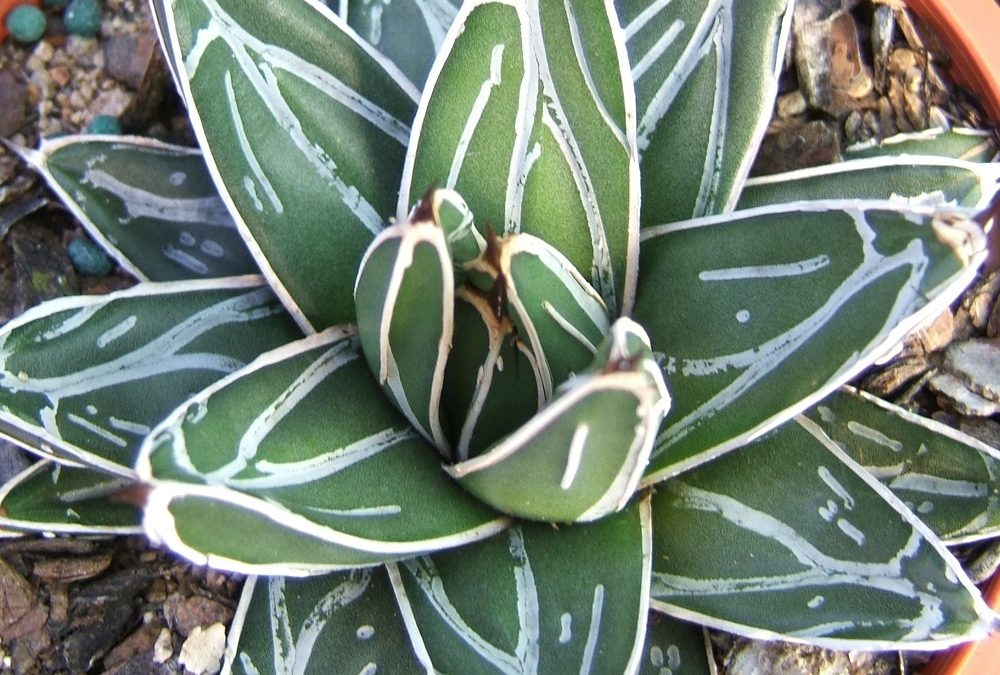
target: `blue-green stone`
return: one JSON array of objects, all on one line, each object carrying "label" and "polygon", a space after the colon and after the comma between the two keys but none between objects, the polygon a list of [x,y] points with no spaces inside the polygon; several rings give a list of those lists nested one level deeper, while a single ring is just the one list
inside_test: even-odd
[{"label": "blue-green stone", "polygon": [[7,15],[5,25],[11,36],[16,40],[23,43],[28,43],[37,41],[44,35],[47,23],[44,13],[35,6],[24,4],[16,7]]},{"label": "blue-green stone", "polygon": [[65,27],[70,34],[86,37],[96,37],[100,30],[102,16],[97,0],[72,0],[66,8],[63,19]]},{"label": "blue-green stone", "polygon": [[43,0],[43,6],[48,9],[56,9],[65,7],[68,4],[69,0]]},{"label": "blue-green stone", "polygon": [[80,274],[99,277],[107,276],[113,268],[113,262],[103,249],[89,239],[85,238],[80,238],[70,242],[67,248],[67,252],[74,267]]},{"label": "blue-green stone", "polygon": [[122,134],[122,127],[117,117],[110,115],[96,115],[87,126],[85,132],[91,134],[95,134],[118,135]]}]

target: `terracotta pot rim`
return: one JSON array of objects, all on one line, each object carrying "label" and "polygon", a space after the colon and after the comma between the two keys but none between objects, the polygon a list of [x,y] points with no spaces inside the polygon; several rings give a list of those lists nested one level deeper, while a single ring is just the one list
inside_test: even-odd
[{"label": "terracotta pot rim", "polygon": [[[1000,128],[1000,42],[995,35],[1000,25],[1000,2],[996,0],[906,0],[908,6],[931,25],[948,50],[955,79],[977,95],[994,125]],[[921,672],[925,675],[992,675],[1000,662],[1000,635],[996,634],[981,641],[960,646],[936,656]],[[983,592],[984,599],[993,609],[1000,609],[1000,573],[996,573]]]},{"label": "terracotta pot rim", "polygon": [[959,82],[979,96],[994,125],[1000,127],[1000,42],[997,38],[997,31],[1000,26],[1000,3],[996,0],[905,0],[908,6],[931,25],[948,50],[952,61],[953,74]]}]

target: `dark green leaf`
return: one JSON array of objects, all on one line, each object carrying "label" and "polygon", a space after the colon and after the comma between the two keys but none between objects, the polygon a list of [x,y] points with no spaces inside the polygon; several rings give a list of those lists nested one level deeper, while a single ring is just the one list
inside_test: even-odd
[{"label": "dark green leaf", "polygon": [[250,248],[275,291],[304,329],[318,329],[354,318],[352,284],[364,250],[393,212],[417,93],[371,46],[364,43],[324,6],[304,0],[174,0],[167,18],[172,49],[185,74],[182,84],[196,134],[218,186],[236,210],[237,221],[248,236]]},{"label": "dark green leaf", "polygon": [[257,268],[210,176],[200,153],[195,150],[136,137],[99,137],[84,135],[63,137],[44,142],[38,152],[25,151],[24,156],[39,170],[92,236],[128,271],[141,280],[165,281],[219,277],[257,273]]},{"label": "dark green leaf", "polygon": [[555,528],[545,524],[524,524],[510,529],[507,533],[463,549],[389,565],[389,569],[411,639],[428,672],[467,673],[495,672],[548,674],[634,672],[640,659],[647,618],[649,554],[648,500],[642,500],[625,511],[592,524]]},{"label": "dark green leaf", "polygon": [[654,350],[665,352],[665,369],[675,401],[646,474],[649,482],[672,475],[738,446],[809,406],[891,349],[902,336],[950,303],[968,285],[985,254],[985,240],[977,225],[947,212],[903,210],[887,202],[832,201],[800,203],[739,212],[730,216],[695,220],[643,231],[641,277],[634,316],[649,332]]},{"label": "dark green leaf", "polygon": [[642,171],[642,227],[723,213],[733,208],[770,116],[791,19],[790,0],[620,0],[616,4],[626,36],[638,107],[638,142]]},{"label": "dark green leaf", "polygon": [[627,59],[610,2],[506,2],[478,0],[466,3],[453,24],[429,79],[414,126],[414,140],[408,152],[397,215],[401,219],[428,187],[438,182],[463,194],[478,222],[507,234],[522,232],[536,235],[562,252],[597,290],[613,314],[629,307],[634,293],[638,216],[638,164],[635,149],[635,103],[627,75]]},{"label": "dark green leaf", "polygon": [[32,309],[0,329],[0,427],[19,442],[44,455],[62,461],[81,463],[126,476],[134,475],[131,469],[143,437],[194,391],[198,391],[265,352],[302,335],[260,277],[239,277],[205,282],[149,283],[103,296],[83,296],[54,300]]},{"label": "dark green leaf", "polygon": [[247,582],[233,625],[239,636],[237,642],[230,635],[230,643],[235,647],[226,660],[233,672],[247,675],[309,673],[323,673],[327,675],[374,675],[379,672],[394,675],[415,675],[422,672],[412,651],[384,567],[333,574],[309,579],[251,577]]},{"label": "dark green leaf", "polygon": [[950,545],[1000,535],[1000,451],[941,423],[920,416],[859,391],[845,389],[830,396],[808,411],[807,416],[850,456],[889,488],[939,536]]},{"label": "dark green leaf", "polygon": [[368,369],[352,328],[335,328],[267,353],[246,368],[212,385],[181,406],[149,435],[136,466],[141,477],[153,486],[146,510],[146,530],[191,558],[238,571],[295,574],[369,564],[472,542],[502,530],[509,522],[465,493],[441,470],[438,452],[418,434],[386,398]]},{"label": "dark green leaf", "polygon": [[658,487],[654,499],[654,563],[652,589],[653,607],[672,615],[752,637],[792,639],[837,649],[941,648],[960,641],[984,637],[995,617],[956,561],[935,536],[885,488],[851,460],[812,423],[800,417],[750,445]]},{"label": "dark green leaf", "polygon": [[79,535],[102,534],[138,534],[142,533],[140,509],[117,498],[116,494],[133,483],[123,477],[87,469],[75,469],[43,460],[10,480],[0,490],[0,526],[34,532],[52,532]]}]

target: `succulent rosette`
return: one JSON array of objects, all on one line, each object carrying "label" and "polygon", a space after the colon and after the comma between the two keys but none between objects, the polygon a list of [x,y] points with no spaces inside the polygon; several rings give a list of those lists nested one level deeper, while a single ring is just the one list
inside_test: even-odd
[{"label": "succulent rosette", "polygon": [[[0,330],[0,429],[46,459],[4,487],[2,503],[8,528],[66,532],[144,532],[192,561],[251,575],[231,632],[226,667],[241,672],[655,673],[708,671],[699,625],[846,649],[935,649],[984,636],[997,621],[946,546],[992,537],[1000,530],[999,451],[951,429],[842,386],[954,300],[975,277],[986,251],[979,214],[996,191],[1000,171],[976,155],[986,136],[952,129],[857,151],[834,166],[747,180],[771,108],[792,12],[788,0],[548,2],[529,0],[343,2],[337,13],[312,0],[153,0],[158,31],[201,147],[196,151],[131,137],[66,137],[22,150],[98,241],[142,284],[104,296],[56,300],[29,311]],[[141,512],[101,498],[136,483],[144,494]]]}]

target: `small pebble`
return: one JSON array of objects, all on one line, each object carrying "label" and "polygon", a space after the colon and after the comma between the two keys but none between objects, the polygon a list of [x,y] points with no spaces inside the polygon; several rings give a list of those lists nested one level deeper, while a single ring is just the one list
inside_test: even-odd
[{"label": "small pebble", "polygon": [[86,128],[86,133],[93,134],[122,135],[122,127],[117,117],[110,115],[95,115]]},{"label": "small pebble", "polygon": [[44,13],[38,8],[31,5],[23,4],[14,8],[6,17],[6,27],[12,37],[16,40],[23,43],[29,43],[37,41],[44,35],[47,23]]},{"label": "small pebble", "polygon": [[87,238],[80,238],[70,242],[66,249],[75,269],[80,273],[84,275],[99,277],[107,276],[113,268],[113,263],[104,250]]},{"label": "small pebble", "polygon": [[70,34],[79,36],[92,38],[97,36],[101,26],[101,12],[96,0],[72,0],[66,8],[63,19],[65,27]]},{"label": "small pebble", "polygon": [[222,623],[216,623],[205,629],[199,627],[195,628],[183,644],[178,659],[179,664],[195,675],[213,675],[221,670],[221,662],[224,655],[226,636],[225,628]]}]

